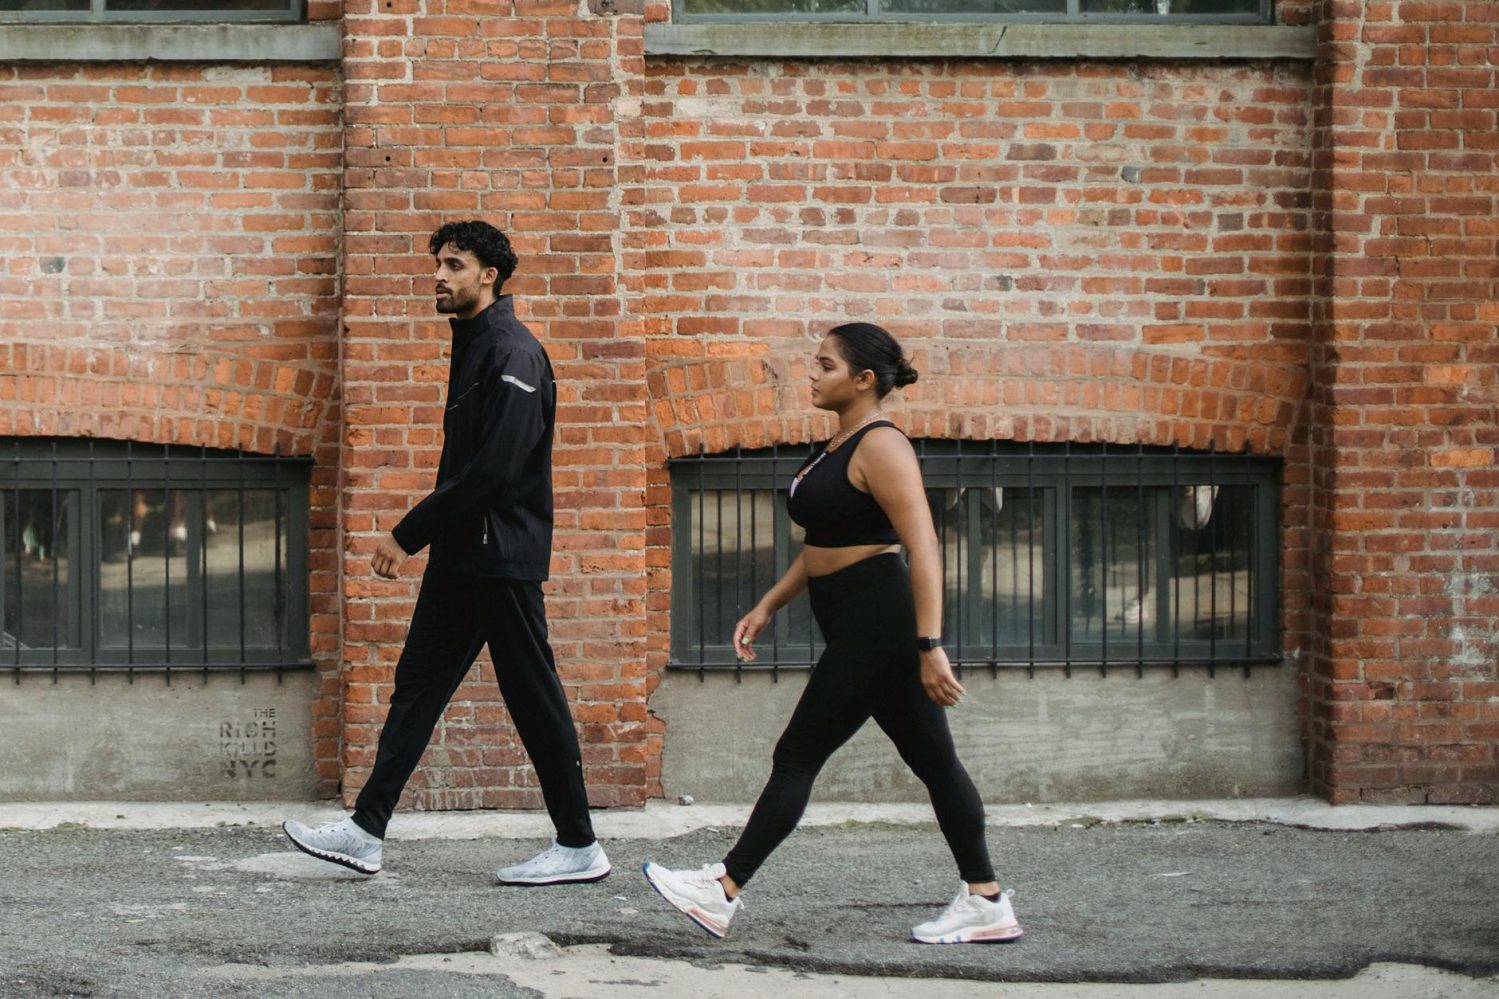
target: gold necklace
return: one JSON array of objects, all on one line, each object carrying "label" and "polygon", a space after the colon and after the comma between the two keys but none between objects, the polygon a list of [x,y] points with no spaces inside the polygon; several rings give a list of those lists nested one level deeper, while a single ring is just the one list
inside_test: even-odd
[{"label": "gold necklace", "polygon": [[828,454],[834,451],[865,426],[883,417],[882,413],[876,410],[853,427],[834,436],[820,453],[804,468],[796,475],[789,488],[789,492],[794,495],[797,486]]}]

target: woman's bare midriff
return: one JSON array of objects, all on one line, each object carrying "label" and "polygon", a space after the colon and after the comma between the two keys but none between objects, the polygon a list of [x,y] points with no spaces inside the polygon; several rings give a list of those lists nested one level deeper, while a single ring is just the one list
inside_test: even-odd
[{"label": "woman's bare midriff", "polygon": [[804,546],[802,551],[804,568],[808,577],[817,577],[831,574],[870,557],[889,552],[897,552],[901,549],[899,545],[868,544],[845,547],[830,547]]}]

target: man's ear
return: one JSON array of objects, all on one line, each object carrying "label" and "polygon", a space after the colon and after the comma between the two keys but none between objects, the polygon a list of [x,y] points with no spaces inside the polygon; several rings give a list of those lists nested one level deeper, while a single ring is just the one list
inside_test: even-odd
[{"label": "man's ear", "polygon": [[497,294],[499,290],[497,283],[498,277],[498,268],[491,266],[485,269],[483,275],[483,283],[489,285],[494,286]]}]

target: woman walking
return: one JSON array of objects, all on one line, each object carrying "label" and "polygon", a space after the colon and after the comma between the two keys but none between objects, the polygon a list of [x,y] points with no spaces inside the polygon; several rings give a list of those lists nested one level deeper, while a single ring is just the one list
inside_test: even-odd
[{"label": "woman walking", "polygon": [[[732,641],[741,660],[754,661],[753,640],[768,626],[774,613],[805,589],[827,645],[774,752],[772,772],[742,834],[723,861],[695,870],[669,870],[647,861],[643,873],[655,890],[714,937],[723,937],[741,904],[739,894],[760,866],[799,823],[821,767],[871,716],[891,739],[904,760],[925,785],[964,884],[955,901],[934,919],[913,928],[912,939],[926,944],[1009,941],[1022,935],[1007,893],[1000,890],[988,857],[981,800],[955,752],[944,711],[964,694],[941,645],[942,575],[938,545],[916,457],[909,440],[880,412],[881,401],[892,389],[916,382],[917,375],[888,331],[867,322],[834,327],[819,345],[810,376],[813,405],[838,415],[839,432],[803,465],[789,486],[788,512],[806,531],[803,552],[753,609],[736,624]],[[909,571],[899,552],[902,544],[909,554]]]}]

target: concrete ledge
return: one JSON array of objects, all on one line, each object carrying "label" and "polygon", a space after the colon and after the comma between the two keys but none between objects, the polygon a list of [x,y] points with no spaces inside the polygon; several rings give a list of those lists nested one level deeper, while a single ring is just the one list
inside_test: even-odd
[{"label": "concrete ledge", "polygon": [[[1023,805],[986,805],[987,824],[994,828],[1159,822],[1164,823],[1202,821],[1263,822],[1320,830],[1356,831],[1437,826],[1479,834],[1499,834],[1499,807],[1332,805],[1311,797],[1169,801],[1151,800]],[[64,826],[124,830],[256,825],[275,829],[285,817],[313,823],[339,819],[347,812],[324,801],[161,803],[129,802],[0,802],[0,829],[44,830]],[[593,820],[601,839],[664,839],[707,827],[738,828],[748,819],[751,804],[697,804],[685,806],[656,801],[639,808],[594,810]],[[506,838],[525,839],[544,838],[554,831],[545,811],[397,812],[388,835],[394,840]],[[867,804],[811,803],[800,825],[825,826],[861,823],[912,825],[935,823],[930,804]]]},{"label": "concrete ledge", "polygon": [[338,62],[342,55],[342,31],[338,21],[313,24],[146,24],[6,24],[0,27],[0,62],[71,62],[140,61],[214,63],[237,62]]},{"label": "concrete ledge", "polygon": [[1270,25],[1208,25],[921,23],[711,23],[703,24],[647,24],[644,34],[647,56],[852,59],[857,58],[988,58],[1011,59],[1061,58],[1130,59],[1315,59],[1316,26],[1296,27]]}]

